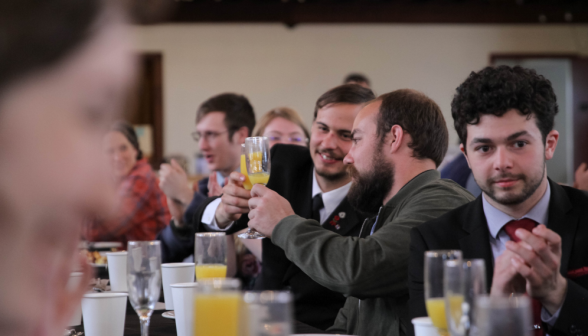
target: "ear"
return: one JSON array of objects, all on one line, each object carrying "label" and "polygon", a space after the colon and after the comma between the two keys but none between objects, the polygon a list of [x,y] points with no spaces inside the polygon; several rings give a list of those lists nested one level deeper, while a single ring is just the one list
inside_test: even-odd
[{"label": "ear", "polygon": [[237,143],[240,145],[246,142],[245,141],[245,140],[248,136],[249,131],[247,127],[244,126],[240,128],[233,134],[233,142]]},{"label": "ear", "polygon": [[465,157],[468,164],[468,166],[471,170],[471,166],[464,146],[463,143],[460,143],[460,150]]},{"label": "ear", "polygon": [[550,160],[553,156],[558,142],[559,136],[559,132],[555,130],[551,130],[553,131],[549,132],[546,138],[545,145],[545,158],[546,160]]},{"label": "ear", "polygon": [[396,152],[401,149],[402,145],[402,143],[405,137],[404,134],[404,130],[398,125],[393,125],[387,137],[390,139],[388,139],[389,145],[390,151],[389,151],[391,154]]}]

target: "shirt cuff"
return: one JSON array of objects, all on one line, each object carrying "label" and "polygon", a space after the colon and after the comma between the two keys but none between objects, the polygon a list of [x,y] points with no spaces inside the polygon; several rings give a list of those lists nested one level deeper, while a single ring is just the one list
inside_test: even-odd
[{"label": "shirt cuff", "polygon": [[543,307],[542,306],[541,313],[541,321],[552,327],[554,326],[559,316],[561,310],[563,306],[563,302],[562,304],[558,310],[552,315]]},{"label": "shirt cuff", "polygon": [[215,231],[226,231],[230,229],[234,223],[233,221],[223,229],[219,228],[219,227],[216,221],[215,216],[216,211],[220,204],[222,199],[218,198],[208,204],[203,214],[202,219],[202,223],[207,226],[210,230]]}]

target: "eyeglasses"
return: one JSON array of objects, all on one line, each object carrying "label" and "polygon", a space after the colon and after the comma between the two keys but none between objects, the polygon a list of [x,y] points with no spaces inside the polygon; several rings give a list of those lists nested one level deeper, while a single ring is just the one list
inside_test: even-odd
[{"label": "eyeglasses", "polygon": [[202,139],[206,139],[204,140],[209,141],[215,140],[219,135],[229,132],[228,130],[220,132],[211,131],[207,131],[203,133],[196,131],[191,134],[193,138],[196,142],[198,142]]},{"label": "eyeglasses", "polygon": [[281,142],[282,140],[287,143],[293,143],[295,144],[306,143],[308,142],[308,138],[298,137],[290,137],[272,136],[268,136],[269,141],[276,142]]}]

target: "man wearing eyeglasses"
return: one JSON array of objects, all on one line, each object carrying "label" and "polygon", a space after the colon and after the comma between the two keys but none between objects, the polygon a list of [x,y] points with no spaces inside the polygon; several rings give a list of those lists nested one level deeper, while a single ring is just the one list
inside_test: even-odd
[{"label": "man wearing eyeglasses", "polygon": [[162,241],[162,262],[176,262],[182,260],[193,253],[193,242],[179,240],[173,233],[172,226],[180,228],[190,221],[194,212],[207,197],[215,195],[214,187],[223,186],[230,173],[237,170],[240,165],[241,146],[250,135],[255,125],[255,115],[251,105],[245,96],[229,93],[225,93],[213,97],[204,102],[199,108],[196,115],[196,130],[192,135],[205,159],[212,174],[198,182],[198,191],[194,192],[189,184],[186,173],[176,161],[172,160],[170,164],[162,164],[160,170],[160,187],[168,198],[168,205],[173,218],[171,224],[158,235],[158,239]]}]

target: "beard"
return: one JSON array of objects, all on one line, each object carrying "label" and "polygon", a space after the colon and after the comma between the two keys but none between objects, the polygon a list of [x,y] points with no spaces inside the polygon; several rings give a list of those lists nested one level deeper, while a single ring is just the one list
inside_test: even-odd
[{"label": "beard", "polygon": [[348,193],[347,197],[351,205],[359,211],[371,214],[375,214],[383,204],[385,198],[391,190],[394,183],[394,165],[385,161],[382,157],[374,156],[372,163],[372,168],[370,171],[363,173],[358,172],[356,168],[351,165],[346,168],[352,178],[353,182]]},{"label": "beard", "polygon": [[[493,200],[500,204],[507,205],[514,205],[521,204],[534,194],[541,184],[545,174],[545,162],[544,162],[541,174],[534,174],[530,176],[523,174],[513,174],[503,173],[498,176],[489,178],[487,179],[485,184],[478,184],[484,193]],[[519,192],[507,192],[502,195],[498,195],[496,188],[493,187],[494,183],[499,180],[504,178],[521,180],[523,183],[523,189]]]}]

